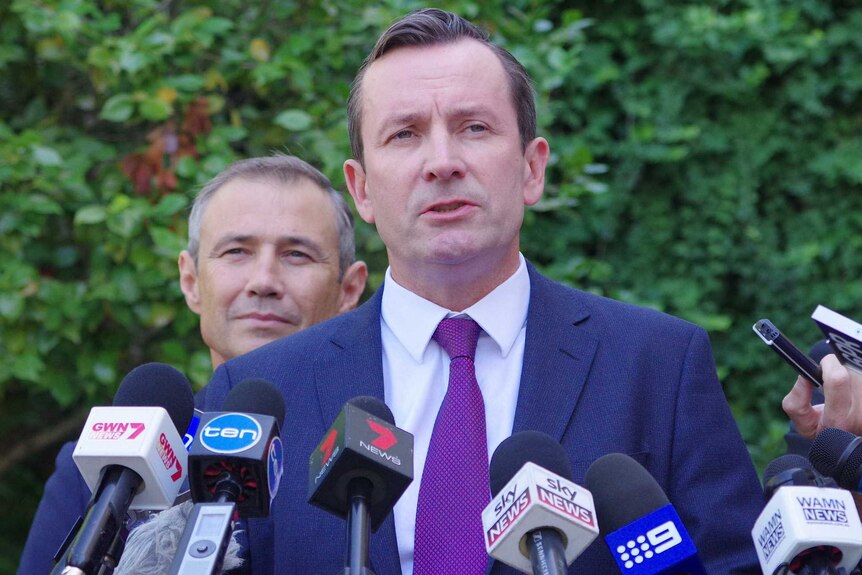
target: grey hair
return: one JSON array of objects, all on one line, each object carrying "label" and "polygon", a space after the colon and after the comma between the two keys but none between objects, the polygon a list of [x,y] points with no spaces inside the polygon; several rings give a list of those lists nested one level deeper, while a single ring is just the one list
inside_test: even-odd
[{"label": "grey hair", "polygon": [[536,111],[532,84],[528,73],[521,63],[507,50],[491,42],[487,34],[475,25],[463,18],[450,12],[433,8],[426,8],[413,11],[395,22],[384,32],[362,64],[351,86],[348,102],[348,128],[352,157],[364,165],[364,152],[361,135],[361,101],[362,83],[369,66],[389,52],[401,47],[430,46],[453,43],[465,39],[473,39],[486,46],[498,57],[509,80],[510,96],[517,112],[519,133],[523,150],[536,136]]},{"label": "grey hair", "polygon": [[187,248],[197,267],[199,252],[202,220],[208,203],[223,186],[236,179],[243,179],[256,181],[271,180],[280,184],[290,184],[301,178],[306,178],[324,191],[332,203],[338,237],[339,255],[339,282],[347,269],[355,260],[355,244],[353,215],[347,203],[339,192],[334,189],[329,179],[322,173],[307,162],[296,157],[282,154],[266,157],[259,157],[241,160],[234,162],[204,185],[195,197],[189,218],[188,231],[189,235]]}]

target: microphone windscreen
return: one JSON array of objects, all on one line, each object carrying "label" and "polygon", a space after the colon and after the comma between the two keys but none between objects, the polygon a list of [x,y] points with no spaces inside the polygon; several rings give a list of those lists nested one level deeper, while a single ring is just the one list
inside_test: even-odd
[{"label": "microphone windscreen", "polygon": [[645,468],[629,456],[619,453],[612,453],[601,457],[592,463],[585,476],[585,487],[593,494],[601,534],[604,536],[632,523],[670,503],[661,487]]},{"label": "microphone windscreen", "polygon": [[349,400],[347,403],[394,426],[394,417],[390,409],[384,402],[377,398],[372,396],[358,396]]},{"label": "microphone windscreen", "polygon": [[787,454],[779,457],[769,463],[765,469],[763,477],[764,484],[768,483],[777,475],[785,471],[798,468],[813,470],[812,466],[809,460],[803,456],[796,454]]},{"label": "microphone windscreen", "polygon": [[194,399],[190,383],[180,371],[164,363],[153,362],[140,365],[129,372],[122,380],[113,401],[114,407],[161,407],[166,410],[176,429],[181,433],[188,429],[194,412]]},{"label": "microphone windscreen", "polygon": [[[186,501],[154,515],[147,521],[133,528],[128,536],[122,556],[113,575],[169,574],[177,553],[186,551],[178,548],[194,504],[190,501]],[[230,572],[243,566],[242,547],[235,531],[225,551],[221,573]]]},{"label": "microphone windscreen", "polygon": [[491,459],[489,473],[491,492],[495,497],[527,462],[531,462],[565,479],[572,481],[571,465],[566,452],[560,443],[547,434],[537,431],[523,431],[514,434],[504,440],[496,449]]},{"label": "microphone windscreen", "polygon": [[826,339],[821,339],[810,348],[808,355],[815,363],[819,364],[822,359],[827,355],[835,353]]},{"label": "microphone windscreen", "polygon": [[275,418],[281,428],[285,415],[285,406],[283,397],[276,387],[268,381],[256,378],[251,378],[245,380],[230,390],[221,409],[225,411],[251,414],[266,415]]},{"label": "microphone windscreen", "polygon": [[[857,489],[858,483],[858,473],[862,465],[862,448],[860,448],[860,438],[852,433],[836,428],[826,428],[819,433],[812,444],[809,453],[809,458],[814,467],[822,474],[835,478],[839,485],[848,489]],[[849,454],[845,453],[855,441],[855,446]]]}]

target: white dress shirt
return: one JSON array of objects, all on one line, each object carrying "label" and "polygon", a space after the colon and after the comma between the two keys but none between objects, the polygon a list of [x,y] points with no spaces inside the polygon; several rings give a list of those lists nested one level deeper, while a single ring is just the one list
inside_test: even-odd
[{"label": "white dress shirt", "polygon": [[434,423],[448,386],[449,358],[445,351],[431,338],[439,322],[446,317],[469,316],[482,327],[477,346],[475,364],[477,379],[483,395],[486,415],[489,460],[495,449],[512,431],[523,360],[527,312],[530,292],[529,278],[524,258],[519,254],[519,267],[515,273],[476,304],[459,313],[445,309],[407,290],[392,279],[390,269],[386,272],[381,314],[384,390],[385,401],[392,411],[396,425],[414,435],[414,480],[395,506],[393,511],[401,565],[403,575],[413,575],[414,531],[419,489]]}]

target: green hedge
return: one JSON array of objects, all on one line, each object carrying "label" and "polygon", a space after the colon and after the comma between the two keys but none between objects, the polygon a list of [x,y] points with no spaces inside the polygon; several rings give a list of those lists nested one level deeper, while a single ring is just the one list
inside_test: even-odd
[{"label": "green hedge", "polygon": [[[549,275],[580,288],[664,310],[703,325],[711,332],[720,377],[758,467],[780,454],[786,422],[778,404],[795,376],[751,334],[751,324],[767,316],[804,347],[819,337],[807,316],[819,302],[860,319],[862,199],[862,33],[862,10],[850,2],[594,0],[579,3],[507,1],[441,3],[484,26],[529,67],[538,91],[540,132],[548,137],[553,151],[546,198],[527,218],[522,250]],[[124,373],[144,361],[165,361],[185,371],[198,387],[208,379],[209,359],[198,338],[196,317],[186,310],[177,284],[176,257],[185,242],[187,206],[197,187],[234,159],[280,151],[297,154],[320,166],[342,188],[341,163],[348,156],[345,104],[350,79],[381,29],[419,3],[393,0],[373,6],[344,0],[313,2],[213,0],[13,0],[0,6],[0,347],[0,437],[13,449],[0,456],[0,492],[7,518],[0,530],[0,572],[13,572],[43,482],[52,469],[58,441],[78,434],[81,415],[94,403],[109,401]],[[371,227],[359,226],[359,253],[372,267],[371,287],[379,285],[386,264],[383,246]]]}]

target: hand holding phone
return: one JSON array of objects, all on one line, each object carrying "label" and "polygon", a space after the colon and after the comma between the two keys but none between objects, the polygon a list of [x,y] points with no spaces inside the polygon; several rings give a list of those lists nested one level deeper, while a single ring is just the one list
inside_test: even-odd
[{"label": "hand holding phone", "polygon": [[820,366],[800,350],[767,319],[761,319],[754,324],[753,329],[758,336],[800,374],[818,387],[823,387],[822,372]]}]

